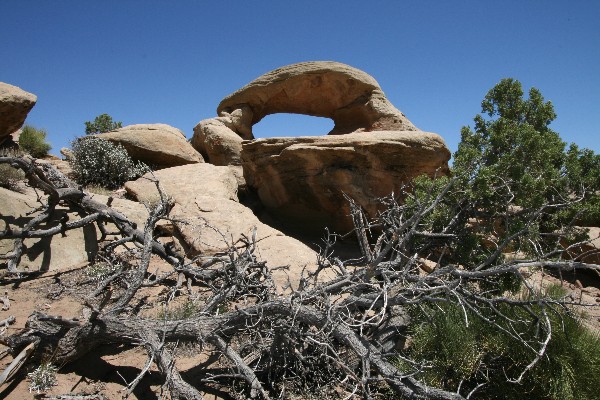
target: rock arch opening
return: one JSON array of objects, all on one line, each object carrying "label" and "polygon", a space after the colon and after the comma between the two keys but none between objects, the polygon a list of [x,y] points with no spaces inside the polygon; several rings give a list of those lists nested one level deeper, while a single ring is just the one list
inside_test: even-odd
[{"label": "rock arch opening", "polygon": [[328,134],[334,127],[333,119],[322,117],[311,116],[303,114],[281,113],[277,113],[268,115],[252,127],[252,131],[255,138],[288,137],[313,136],[323,136]]}]

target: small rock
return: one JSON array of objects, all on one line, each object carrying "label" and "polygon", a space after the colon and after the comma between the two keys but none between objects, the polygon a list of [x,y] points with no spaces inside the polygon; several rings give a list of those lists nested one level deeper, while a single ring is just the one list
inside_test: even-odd
[{"label": "small rock", "polygon": [[60,149],[60,154],[63,155],[64,159],[68,161],[69,160],[73,159],[73,153],[71,149],[64,147]]}]

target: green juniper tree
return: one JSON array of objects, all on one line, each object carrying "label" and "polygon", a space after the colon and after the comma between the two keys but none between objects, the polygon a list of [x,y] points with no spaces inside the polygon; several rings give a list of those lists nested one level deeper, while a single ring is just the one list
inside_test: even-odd
[{"label": "green juniper tree", "polygon": [[101,114],[95,118],[93,122],[87,121],[85,123],[85,133],[88,135],[92,134],[96,134],[108,132],[122,127],[122,122],[114,122],[111,116],[107,114]]},{"label": "green juniper tree", "polygon": [[[465,265],[486,256],[491,240],[498,246],[506,239],[527,227],[528,237],[513,250],[534,251],[540,258],[556,247],[556,237],[549,234],[539,235],[539,232],[572,231],[571,240],[582,239],[581,231],[572,227],[599,220],[600,210],[600,157],[588,149],[580,150],[575,144],[566,149],[566,145],[549,126],[556,116],[551,102],[545,101],[539,90],[532,88],[527,99],[518,80],[504,79],[487,93],[482,103],[482,114],[476,115],[474,128],[463,127],[452,170],[452,187],[447,190],[434,211],[425,219],[431,231],[459,228],[460,245],[447,254],[460,264]],[[450,178],[434,181],[422,178],[415,181],[415,200],[426,194],[439,193]],[[557,207],[549,205],[569,203],[569,207]],[[409,206],[414,199],[408,198]],[[502,247],[502,251],[512,250]]]},{"label": "green juniper tree", "polygon": [[19,137],[19,147],[24,151],[32,156],[32,157],[39,158],[46,156],[52,147],[46,140],[47,132],[43,129],[37,129],[29,125],[25,125],[22,129],[22,131]]},{"label": "green juniper tree", "polygon": [[[418,254],[437,261],[440,268],[452,268],[458,264],[462,270],[483,275],[475,290],[485,290],[485,294],[473,295],[474,303],[418,306],[412,310],[415,323],[411,329],[413,344],[403,356],[429,365],[418,376],[434,386],[463,393],[476,392],[479,397],[492,399],[529,398],[559,399],[600,398],[589,377],[590,370],[600,374],[600,339],[584,327],[568,308],[534,304],[537,298],[547,297],[560,299],[565,293],[551,288],[539,294],[529,287],[523,293],[523,278],[516,270],[522,265],[557,265],[571,257],[569,244],[586,239],[586,230],[575,226],[599,220],[600,156],[573,144],[569,148],[549,126],[556,116],[551,102],[545,100],[538,89],[532,88],[527,99],[518,80],[504,79],[487,93],[482,103],[482,114],[476,116],[474,128],[464,127],[461,132],[462,140],[455,155],[451,177],[433,180],[424,177],[417,180],[404,208],[407,220],[435,201],[435,207],[420,219],[420,229],[433,235],[413,239],[407,254]],[[483,278],[487,273],[513,267],[514,273]],[[512,306],[518,301],[532,301],[531,305],[521,308]],[[507,296],[505,301],[489,300],[496,296]],[[538,315],[537,320],[529,321],[528,315]],[[545,336],[549,341],[540,346]]]},{"label": "green juniper tree", "polygon": [[504,79],[487,93],[482,103],[482,113],[488,116],[478,115],[474,118],[475,128],[463,127],[458,151],[454,155],[454,174],[465,174],[472,182],[473,196],[483,205],[493,205],[498,202],[505,202],[506,198],[514,196],[515,206],[539,206],[552,195],[560,180],[564,161],[564,152],[565,144],[549,126],[556,116],[551,102],[545,102],[540,92],[533,87],[529,92],[529,99],[523,98],[523,92],[520,82],[512,79]]}]

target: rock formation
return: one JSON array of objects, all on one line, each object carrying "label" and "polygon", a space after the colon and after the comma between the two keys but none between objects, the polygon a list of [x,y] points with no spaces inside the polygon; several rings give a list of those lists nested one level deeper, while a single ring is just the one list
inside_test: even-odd
[{"label": "rock formation", "polygon": [[[289,271],[274,271],[273,275],[279,285],[284,287],[289,276],[292,284],[298,286],[300,272],[307,266],[310,271],[316,263],[317,256],[315,252],[299,241],[284,235],[277,230],[259,221],[250,209],[239,203],[237,199],[237,180],[232,170],[227,167],[208,164],[194,164],[165,169],[155,172],[154,177],[159,180],[162,190],[173,200],[173,207],[170,214],[178,234],[189,255],[212,255],[222,253],[236,241],[244,236],[251,237],[255,228],[259,254],[263,259],[268,260],[270,268],[289,266]],[[139,201],[153,203],[158,197],[158,192],[149,174],[137,180],[126,183],[125,188],[130,195]]]},{"label": "rock formation", "polygon": [[191,141],[192,146],[210,163],[217,166],[234,165],[241,165],[240,156],[243,138],[230,128],[232,125],[229,117],[219,117],[204,120],[197,124],[194,130],[194,134]]},{"label": "rock formation", "polygon": [[439,176],[448,174],[447,162],[451,156],[440,135],[425,132],[403,131],[374,132],[343,135],[290,138],[276,138],[262,139],[243,143],[242,160],[247,185],[256,189],[262,202],[269,210],[290,223],[295,223],[300,228],[322,229],[326,226],[342,230],[351,230],[351,222],[348,202],[343,195],[348,195],[364,208],[371,217],[375,216],[379,204],[376,200],[393,192],[400,193],[400,187],[419,175]]},{"label": "rock formation", "polygon": [[386,130],[413,131],[418,129],[405,116],[388,101],[376,80],[364,72],[344,64],[335,62],[303,62],[282,67],[263,75],[221,101],[217,109],[218,117],[201,121],[195,128],[191,143],[210,162],[216,165],[238,165],[242,139],[253,140],[252,126],[267,115],[277,113],[293,113],[330,118],[336,123],[330,134],[344,134],[354,132]]},{"label": "rock formation", "polygon": [[267,115],[277,113],[293,113],[330,118],[336,123],[330,134],[342,134],[361,131],[394,130],[416,130],[415,126],[397,109],[388,101],[376,80],[365,72],[338,62],[303,62],[282,67],[267,73],[261,76],[222,100],[217,109],[219,116],[225,113],[232,114],[243,107],[249,107],[251,111],[250,126],[245,125],[245,134],[237,130],[242,137],[249,139],[247,134],[251,127]]},{"label": "rock formation", "polygon": [[[124,146],[132,158],[162,169],[125,185],[128,194],[140,202],[153,203],[158,199],[153,178],[158,179],[166,193],[173,199],[172,223],[164,230],[175,234],[190,254],[217,254],[244,235],[251,235],[255,228],[262,252],[269,255],[271,266],[290,265],[294,274],[310,263],[314,265],[316,254],[306,246],[258,220],[251,210],[238,201],[238,188],[246,185],[251,200],[257,197],[268,212],[291,227],[310,228],[320,234],[325,226],[341,231],[351,230],[349,206],[345,195],[351,196],[372,218],[378,210],[378,198],[399,190],[413,178],[422,174],[431,176],[447,174],[450,154],[440,136],[419,130],[387,100],[376,80],[358,69],[337,62],[306,62],[283,67],[263,75],[221,101],[217,110],[219,116],[201,121],[196,127],[190,145],[181,131],[165,124],[141,124],[128,126],[97,136]],[[267,115],[280,112],[297,113],[331,118],[336,124],[328,136],[253,140],[252,126]]]},{"label": "rock formation", "polygon": [[[24,239],[28,250],[21,260],[20,267],[24,270],[32,272],[40,270],[44,271],[48,270],[55,271],[88,261],[94,257],[98,249],[98,241],[102,234],[91,224],[82,228],[71,230],[68,234],[36,238]],[[6,229],[8,224],[15,226],[25,226],[35,215],[31,214],[32,209],[31,205],[36,203],[37,194],[31,189],[24,193],[19,193],[0,187],[0,231]],[[136,202],[123,199],[114,199],[111,206],[126,215],[142,227],[148,215],[144,206]],[[67,216],[71,221],[79,219],[80,215],[67,207],[61,207],[57,208],[50,223]],[[13,249],[13,240],[0,240],[0,254],[7,254]],[[108,198],[102,195],[93,195],[97,200],[105,203]]]},{"label": "rock formation", "polygon": [[68,161],[73,159],[74,158],[73,151],[69,148],[64,147],[60,149],[60,153],[64,158],[64,160]]},{"label": "rock formation", "polygon": [[[388,101],[376,80],[365,72],[338,62],[305,62],[282,67],[261,76],[222,100],[217,109],[218,117],[201,121],[194,130],[192,144],[211,163],[218,165],[242,165],[245,182],[252,189],[256,190],[260,199],[270,212],[283,218],[286,222],[318,229],[328,226],[343,230],[352,228],[345,194],[351,196],[374,218],[379,198],[395,192],[421,173],[431,176],[447,174],[450,154],[441,136],[420,131],[396,108]],[[252,126],[266,116],[274,113],[295,113],[331,118],[336,124],[328,136],[253,140]]]},{"label": "rock formation", "polygon": [[14,132],[18,130],[23,124],[29,112],[33,107],[37,100],[36,96],[17,87],[6,83],[0,82],[0,144]]},{"label": "rock formation", "polygon": [[138,124],[123,127],[113,131],[96,135],[99,137],[122,145],[133,159],[140,161],[152,166],[157,169],[195,163],[200,163],[204,162],[202,157],[187,141],[184,134],[179,130],[171,126],[164,124]]}]

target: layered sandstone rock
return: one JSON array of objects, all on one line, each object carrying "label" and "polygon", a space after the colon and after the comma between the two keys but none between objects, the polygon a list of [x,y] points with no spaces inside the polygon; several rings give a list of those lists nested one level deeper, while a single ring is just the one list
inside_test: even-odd
[{"label": "layered sandstone rock", "polygon": [[15,86],[6,83],[0,82],[0,144],[14,132],[18,130],[23,124],[29,112],[33,108],[38,98],[33,94],[27,92]]},{"label": "layered sandstone rock", "polygon": [[378,131],[374,132],[331,136],[287,138],[273,138],[244,142],[241,155],[245,178],[248,186],[255,189],[263,204],[273,213],[288,223],[295,223],[298,228],[322,229],[325,225],[340,230],[349,230],[351,226],[348,203],[343,194],[348,195],[364,208],[371,217],[375,217],[379,204],[377,199],[398,191],[412,179],[420,175],[439,176],[447,174],[450,153],[440,136],[433,133],[409,131]]},{"label": "layered sandstone rock", "polygon": [[110,141],[122,145],[133,159],[140,161],[152,166],[157,169],[189,164],[205,162],[202,157],[187,141],[184,134],[179,130],[171,126],[164,124],[138,124],[123,127],[113,131],[96,135],[99,137]]},{"label": "layered sandstone rock", "polygon": [[[400,189],[415,177],[424,174],[431,176],[447,174],[450,153],[440,136],[418,130],[405,116],[388,101],[376,80],[365,72],[338,62],[303,62],[282,67],[261,76],[222,100],[217,109],[218,117],[201,121],[195,128],[191,143],[211,164],[243,167],[243,180],[238,178],[238,183],[256,191],[261,202],[273,214],[280,216],[285,225],[294,224],[301,228],[312,227],[315,231],[327,226],[342,230],[350,230],[349,205],[343,194],[351,196],[374,218],[378,207],[378,199]],[[274,113],[295,113],[331,118],[336,125],[326,137],[280,138],[253,140],[252,126],[268,115]]]},{"label": "layered sandstone rock", "polygon": [[[159,180],[162,190],[172,199],[173,205],[170,215],[177,231],[189,255],[212,255],[226,252],[229,247],[242,237],[250,238],[255,233],[258,244],[257,254],[264,260],[268,260],[269,268],[289,266],[289,275],[293,284],[298,284],[301,271],[307,266],[310,271],[316,262],[316,253],[299,241],[284,235],[275,229],[260,222],[250,209],[237,202],[237,181],[234,173],[229,167],[206,164],[196,164],[164,169],[153,174]],[[130,195],[142,202],[152,202],[158,198],[158,192],[151,176],[147,175],[135,181],[127,182],[125,188]],[[287,282],[287,273],[279,270],[274,272],[274,276],[281,287]]]}]

